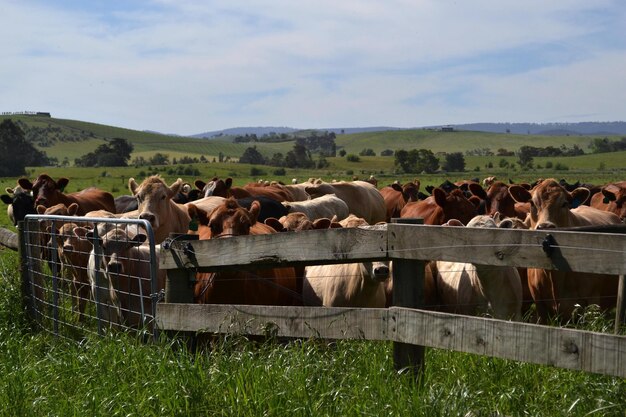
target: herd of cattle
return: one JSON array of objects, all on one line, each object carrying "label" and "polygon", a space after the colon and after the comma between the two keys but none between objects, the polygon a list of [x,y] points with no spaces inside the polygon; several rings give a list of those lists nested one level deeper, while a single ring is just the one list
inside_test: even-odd
[{"label": "herd of cattle", "polygon": [[[72,194],[63,192],[70,180],[63,178],[56,181],[43,173],[33,182],[23,177],[2,198],[15,225],[30,213],[78,216],[76,222],[39,223],[45,257],[56,252],[57,267],[72,280],[73,308],[81,321],[87,299],[93,298],[106,307],[99,314],[110,321],[136,327],[141,326],[141,310],[150,311],[154,293],[150,285],[150,252],[145,231],[140,226],[121,223],[90,223],[85,218],[118,218],[143,219],[152,225],[156,245],[160,244],[173,233],[195,233],[202,239],[208,239],[377,224],[395,218],[423,218],[425,224],[455,227],[486,227],[540,229],[593,225],[623,224],[626,216],[626,181],[597,186],[586,184],[571,185],[551,179],[540,180],[532,184],[508,184],[490,177],[481,184],[476,181],[446,182],[438,187],[427,187],[428,194],[421,193],[419,180],[402,185],[395,183],[381,188],[369,181],[324,182],[312,179],[303,183],[252,183],[237,188],[230,179],[195,180],[195,188],[179,179],[168,186],[160,176],[151,176],[138,183],[132,177],[129,182],[130,195],[115,198],[108,192],[93,187]],[[434,261],[427,263],[424,287],[427,308],[466,314],[488,313],[497,318],[519,320],[534,301],[539,321],[546,323],[551,317],[569,318],[576,305],[599,304],[604,310],[615,306],[618,283],[617,276],[593,276],[529,268],[497,267],[454,262]],[[392,287],[391,264],[366,262],[351,264],[277,268],[254,271],[233,270],[225,272],[197,274],[194,292],[196,302],[221,304],[304,305],[348,307],[384,307],[390,304]],[[165,270],[158,270],[157,290],[165,287]]]}]

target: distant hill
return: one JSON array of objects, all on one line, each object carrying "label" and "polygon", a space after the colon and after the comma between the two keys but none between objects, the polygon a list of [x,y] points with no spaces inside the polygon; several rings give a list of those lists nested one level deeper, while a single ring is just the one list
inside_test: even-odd
[{"label": "distant hill", "polygon": [[[445,125],[456,130],[477,131],[481,132],[496,133],[530,134],[534,135],[553,136],[595,135],[599,136],[626,135],[626,122],[581,122],[577,123],[478,123]],[[291,134],[305,130],[329,131],[338,134],[350,134],[408,130],[408,128],[403,128],[384,126],[339,128],[300,129],[288,127],[241,127],[212,131],[191,135],[191,137],[200,138],[218,139],[224,136],[255,135],[259,137],[273,133],[280,134],[284,133]],[[433,129],[438,130],[445,126],[425,126],[411,129]]]},{"label": "distant hill", "polygon": [[239,127],[207,132],[191,135],[191,137],[200,138],[207,138],[209,139],[220,138],[224,136],[237,136],[250,135],[254,134],[260,137],[271,133],[282,134],[282,133],[291,134],[304,130],[312,130],[333,132],[336,134],[352,134],[359,133],[376,132],[394,130],[401,130],[401,128],[378,126],[380,127],[367,127],[345,128],[330,128],[308,129],[299,129],[287,127]]},{"label": "distant hill", "polygon": [[285,127],[238,127],[234,128],[230,128],[221,130],[212,131],[191,135],[191,137],[200,138],[206,138],[210,139],[215,138],[219,138],[225,136],[235,136],[252,135],[254,134],[258,136],[268,135],[271,133],[281,134],[283,133],[290,134],[300,130],[295,128]]},{"label": "distant hill", "polygon": [[568,123],[547,123],[543,124],[537,123],[477,123],[452,125],[455,129],[460,130],[478,131],[496,133],[532,134],[537,135],[557,136],[578,135],[596,135],[600,136],[613,135],[626,135],[626,122],[617,121],[619,122],[590,122]]}]

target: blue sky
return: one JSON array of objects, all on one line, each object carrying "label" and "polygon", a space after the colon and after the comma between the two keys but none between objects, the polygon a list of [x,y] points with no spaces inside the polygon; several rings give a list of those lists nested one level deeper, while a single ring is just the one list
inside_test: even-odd
[{"label": "blue sky", "polygon": [[622,0],[542,0],[514,1],[388,0],[384,1],[190,0],[1,0],[0,46],[2,50],[0,111],[49,111],[56,117],[89,121],[134,129],[188,134],[239,126],[285,126],[301,128],[376,126],[414,127],[475,122],[560,122],[625,120],[626,76],[626,3]]}]

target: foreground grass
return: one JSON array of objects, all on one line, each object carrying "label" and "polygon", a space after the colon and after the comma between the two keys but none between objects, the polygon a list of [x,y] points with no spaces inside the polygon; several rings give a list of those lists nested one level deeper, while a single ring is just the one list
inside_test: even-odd
[{"label": "foreground grass", "polygon": [[20,310],[17,256],[13,253],[1,253],[0,261],[0,416],[20,416],[43,415],[84,416],[230,415],[243,416],[272,415],[375,415],[447,416],[484,415],[586,415],[623,416],[626,409],[626,380],[432,349],[427,351],[425,376],[418,385],[407,375],[399,374],[393,370],[391,344],[359,341],[342,341],[330,346],[318,341],[294,342],[288,345],[269,343],[259,346],[233,336],[208,349],[192,353],[177,339],[163,339],[155,343],[145,344],[128,335],[119,334],[101,338],[93,337],[77,342],[54,338],[47,333],[31,331]]}]

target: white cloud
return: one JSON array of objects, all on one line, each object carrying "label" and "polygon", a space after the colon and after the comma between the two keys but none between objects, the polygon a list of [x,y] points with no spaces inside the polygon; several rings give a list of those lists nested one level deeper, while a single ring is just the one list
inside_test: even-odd
[{"label": "white cloud", "polygon": [[0,69],[2,80],[11,80],[0,99],[1,111],[46,110],[58,116],[135,128],[187,134],[233,126],[256,125],[288,125],[296,127],[330,127],[376,125],[413,126],[480,121],[544,121],[564,115],[596,114],[598,120],[623,119],[616,101],[622,77],[624,41],[619,42],[625,7],[617,1],[482,1],[464,2],[444,0],[349,1],[240,1],[161,0],[127,3],[112,2],[110,11],[89,9],[90,2],[81,3],[81,10],[63,8],[54,2],[10,1],[0,7],[6,24],[0,27],[0,45],[6,59]]}]

